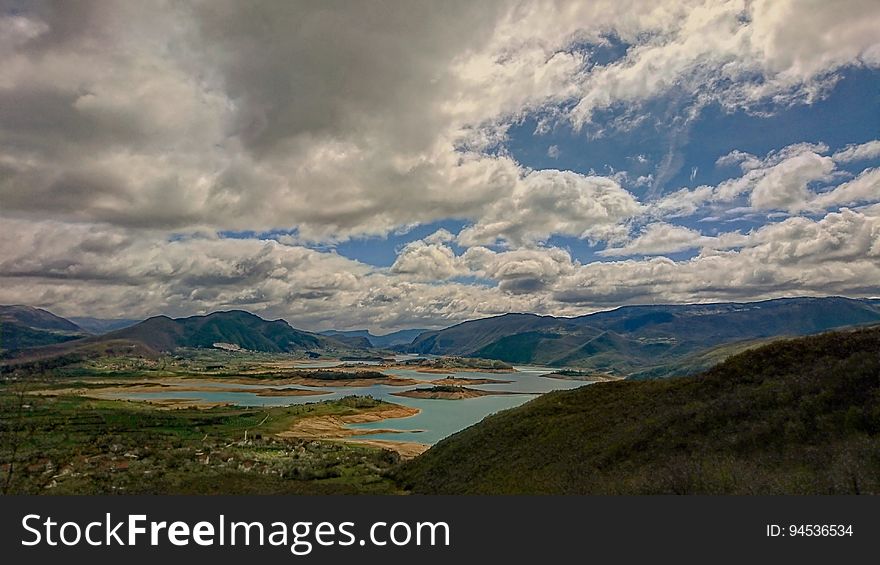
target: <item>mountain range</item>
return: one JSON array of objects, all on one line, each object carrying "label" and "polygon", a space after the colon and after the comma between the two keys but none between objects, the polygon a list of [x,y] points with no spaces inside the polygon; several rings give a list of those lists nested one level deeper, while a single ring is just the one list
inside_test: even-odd
[{"label": "mountain range", "polygon": [[[319,334],[296,329],[284,320],[269,321],[244,311],[231,311],[174,319],[160,315],[129,326],[129,320],[86,322],[91,331],[102,330],[106,332],[96,336],[70,321],[40,309],[26,306],[0,306],[1,347],[6,357],[44,357],[64,354],[79,348],[116,351],[134,343],[140,352],[167,352],[179,348],[210,348],[219,343],[258,352],[333,355],[375,349],[391,349],[412,353],[493,359],[515,364],[533,364],[576,368],[637,379],[693,374],[724,360],[729,356],[780,337],[813,334],[837,328],[880,323],[880,300],[827,297],[823,298],[789,298],[750,303],[628,306],[573,318],[516,313],[465,322],[438,331],[405,330],[378,337],[365,330],[345,331],[329,330]],[[115,323],[128,327],[106,331]]]},{"label": "mountain range", "polygon": [[[295,329],[283,320],[268,321],[245,311],[216,312],[208,315],[173,319],[166,316],[155,316],[132,326],[95,336],[86,336],[83,330],[71,322],[42,310],[29,307],[3,307],[3,332],[11,334],[14,339],[4,342],[9,357],[55,357],[78,351],[104,351],[107,347],[115,351],[124,350],[127,344],[141,353],[171,352],[178,348],[212,348],[219,344],[230,345],[253,351],[275,353],[311,352],[332,353],[346,353],[358,348],[333,338]],[[40,332],[24,346],[12,347],[24,341],[20,336],[32,336],[30,332]],[[19,350],[9,355],[9,350]],[[31,325],[25,326],[23,320]]]},{"label": "mountain range", "polygon": [[511,314],[465,322],[442,330],[426,332],[417,337],[407,349],[414,353],[489,358],[512,363],[578,367],[598,371],[630,375],[674,364],[699,352],[736,342],[761,340],[774,337],[806,335],[842,327],[880,322],[880,301],[837,297],[820,298],[789,298],[750,303],[628,306],[573,318],[563,318],[530,314]]}]

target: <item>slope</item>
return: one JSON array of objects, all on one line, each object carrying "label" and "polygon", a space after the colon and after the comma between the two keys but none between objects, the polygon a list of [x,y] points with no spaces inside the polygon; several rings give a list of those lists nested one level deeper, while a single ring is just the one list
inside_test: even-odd
[{"label": "slope", "polygon": [[446,439],[398,470],[398,479],[415,493],[472,493],[639,494],[643,493],[780,494],[880,493],[880,327],[779,341],[737,355],[699,376],[647,381],[622,381],[590,385],[571,391],[549,393],[520,407],[488,417],[484,421]]}]

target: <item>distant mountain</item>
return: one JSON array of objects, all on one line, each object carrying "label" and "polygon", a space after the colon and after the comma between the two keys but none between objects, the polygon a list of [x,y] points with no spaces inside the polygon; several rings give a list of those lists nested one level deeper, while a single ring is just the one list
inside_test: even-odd
[{"label": "distant mountain", "polygon": [[372,342],[366,336],[356,335],[349,335],[348,333],[326,334],[322,332],[320,335],[324,335],[353,347],[369,349],[373,347]]},{"label": "distant mountain", "polygon": [[133,326],[105,334],[100,340],[127,340],[141,343],[156,351],[171,351],[179,347],[190,347],[211,348],[216,343],[232,344],[248,350],[277,353],[313,350],[348,350],[350,346],[332,338],[294,329],[284,320],[268,321],[245,311],[214,312],[208,315],[174,319],[164,316],[150,318]]},{"label": "distant mountain", "polygon": [[876,456],[880,438],[880,326],[774,342],[734,356],[701,375],[674,379],[601,383],[544,395],[519,407],[490,416],[479,423],[445,439],[398,470],[397,478],[408,490],[424,494],[880,494],[880,461]]},{"label": "distant mountain", "polygon": [[20,305],[0,305],[0,350],[8,351],[53,344],[74,340],[83,337],[87,332],[72,322],[42,309]]},{"label": "distant mountain", "polygon": [[107,319],[87,317],[72,317],[69,319],[80,327],[88,332],[97,335],[101,335],[116,330],[132,326],[142,321],[138,319]]},{"label": "distant mountain", "polygon": [[14,322],[33,329],[53,330],[73,332],[82,332],[82,328],[69,320],[65,319],[43,309],[21,305],[0,305],[0,322]]},{"label": "distant mountain", "polygon": [[780,299],[751,303],[729,303],[688,305],[630,306],[574,318],[559,318],[529,314],[511,314],[467,322],[441,330],[422,333],[407,349],[415,353],[491,358],[514,363],[535,363],[556,366],[573,366],[622,374],[628,374],[675,363],[684,357],[723,344],[781,336],[807,335],[841,327],[880,322],[880,301],[834,297]]},{"label": "distant mountain", "polygon": [[363,338],[367,339],[371,346],[377,348],[389,348],[397,346],[409,345],[416,337],[429,330],[423,329],[409,329],[398,331],[383,335],[375,335],[366,330],[352,330],[348,331],[336,330],[324,330],[319,334],[333,337],[356,338]]}]

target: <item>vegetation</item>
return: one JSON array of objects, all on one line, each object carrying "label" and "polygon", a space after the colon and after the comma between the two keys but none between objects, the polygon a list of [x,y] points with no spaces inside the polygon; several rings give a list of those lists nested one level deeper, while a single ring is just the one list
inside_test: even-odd
[{"label": "vegetation", "polygon": [[91,400],[79,397],[37,397],[24,394],[23,384],[0,386],[0,487],[5,494],[106,494],[110,493],[179,494],[321,494],[392,493],[398,489],[384,474],[398,461],[397,453],[349,444],[278,438],[275,434],[286,429],[298,418],[325,415],[343,416],[388,405],[366,397],[349,397],[336,401],[276,408],[253,408],[223,407],[206,410],[186,409],[160,410],[141,403]]},{"label": "vegetation", "polygon": [[492,359],[455,357],[444,357],[433,359],[415,359],[406,361],[404,365],[411,365],[416,366],[421,369],[429,369],[443,371],[459,369],[491,371],[513,371],[513,366],[506,362]]},{"label": "vegetation", "polygon": [[0,305],[0,352],[61,343],[84,337],[86,332],[68,320],[61,318],[41,309],[21,305],[10,306]]},{"label": "vegetation", "polygon": [[488,417],[481,423],[448,438],[395,472],[404,487],[416,493],[493,494],[529,493],[628,494],[880,494],[880,327],[776,342],[737,355],[701,375],[667,380],[602,382],[570,391],[548,393],[522,406]]},{"label": "vegetation", "polygon": [[280,377],[287,376],[300,376],[313,379],[330,381],[360,379],[388,379],[388,376],[378,371],[345,371],[329,370],[321,369],[323,370],[307,371],[299,370],[292,372],[275,375]]}]

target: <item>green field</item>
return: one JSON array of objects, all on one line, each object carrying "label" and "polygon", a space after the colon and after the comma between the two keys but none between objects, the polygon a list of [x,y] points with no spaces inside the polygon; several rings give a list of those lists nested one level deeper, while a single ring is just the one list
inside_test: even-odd
[{"label": "green field", "polygon": [[399,459],[393,452],[337,442],[284,439],[274,436],[299,418],[320,415],[344,415],[379,406],[379,402],[368,398],[351,397],[332,402],[274,408],[159,409],[143,403],[93,400],[80,397],[40,397],[24,394],[21,385],[0,386],[0,489],[7,494],[320,494],[393,493],[399,490],[385,474]]}]

